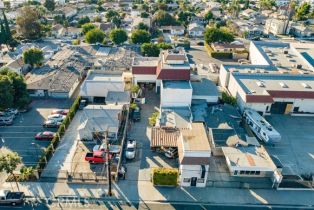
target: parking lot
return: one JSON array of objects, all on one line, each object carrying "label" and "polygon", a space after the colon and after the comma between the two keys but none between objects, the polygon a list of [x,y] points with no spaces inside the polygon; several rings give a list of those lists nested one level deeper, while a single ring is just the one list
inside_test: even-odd
[{"label": "parking lot", "polygon": [[2,140],[0,143],[1,147],[18,153],[22,157],[22,161],[25,165],[30,166],[36,165],[39,157],[44,149],[49,145],[49,141],[43,141],[35,140],[34,138],[37,133],[47,130],[52,131],[56,131],[56,129],[48,128],[50,129],[44,129],[42,125],[47,118],[50,114],[53,109],[62,108],[69,108],[71,104],[71,100],[59,99],[36,99],[30,104],[31,109],[25,113],[20,113],[15,117],[13,125],[9,126],[0,126],[0,137]]},{"label": "parking lot", "polygon": [[273,147],[271,146],[266,146],[267,151],[271,154],[277,156],[284,165],[284,169],[283,174],[291,175],[292,174],[303,175],[311,173],[314,174],[314,131],[313,127],[314,123],[314,117],[300,117],[284,115],[273,115],[266,118],[274,127],[281,134],[282,138],[281,142]]}]

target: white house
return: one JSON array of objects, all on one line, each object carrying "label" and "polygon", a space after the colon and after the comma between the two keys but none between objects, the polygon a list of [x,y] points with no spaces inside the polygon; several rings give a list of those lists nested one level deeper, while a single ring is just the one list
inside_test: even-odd
[{"label": "white house", "polygon": [[96,71],[90,71],[87,76],[80,88],[80,96],[89,100],[90,101],[105,101],[105,99],[110,91],[117,92],[124,92],[125,84],[121,74],[116,74],[118,75],[100,73]]},{"label": "white house", "polygon": [[184,35],[185,31],[185,27],[183,26],[162,26],[161,28],[164,34],[165,33],[170,33],[171,35],[175,35],[180,36]]},{"label": "white house", "polygon": [[279,35],[286,34],[287,24],[288,26],[288,20],[277,19],[275,18],[270,18],[266,20],[264,28],[264,32],[268,34],[270,33],[275,35]]},{"label": "white house", "polygon": [[163,107],[174,107],[191,106],[192,96],[192,87],[190,82],[188,81],[162,81],[161,85],[160,98],[160,106]]},{"label": "white house", "polygon": [[181,135],[178,141],[178,146],[180,178],[180,186],[188,186],[205,187],[208,175],[209,166],[210,164],[211,150],[206,131],[204,125],[201,123],[192,123],[191,129],[185,129],[181,130]]},{"label": "white house", "polygon": [[199,37],[203,36],[204,32],[205,31],[204,26],[199,23],[195,23],[197,22],[189,24],[188,29],[189,35],[192,37]]}]

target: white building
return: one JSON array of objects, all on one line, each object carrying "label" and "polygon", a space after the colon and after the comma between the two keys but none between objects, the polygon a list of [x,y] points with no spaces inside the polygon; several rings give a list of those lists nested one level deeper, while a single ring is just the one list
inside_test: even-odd
[{"label": "white building", "polygon": [[89,140],[93,139],[93,133],[104,132],[108,131],[108,135],[111,140],[116,140],[117,138],[119,127],[122,120],[122,112],[124,108],[123,105],[109,104],[111,105],[89,105],[84,108],[81,117],[80,121],[80,125],[77,129],[79,132],[79,138],[82,139],[89,139]]},{"label": "white building", "polygon": [[178,141],[178,148],[179,158],[180,168],[179,166],[180,174],[180,186],[188,186],[205,187],[208,175],[211,154],[211,150],[204,125],[201,123],[192,123],[191,129],[187,129],[181,130],[181,135]]},{"label": "white building", "polygon": [[278,35],[282,35],[286,34],[286,32],[288,24],[289,21],[287,20],[278,19],[274,18],[270,18],[266,20],[264,28],[264,32],[268,34],[270,33],[271,34]]},{"label": "white building", "polygon": [[314,52],[314,44],[305,43],[282,43],[260,42],[252,42],[250,48],[250,58],[252,65],[222,65],[220,71],[220,83],[231,95],[237,98],[237,102],[241,110],[245,108],[251,108],[263,114],[267,114],[271,113],[278,114],[289,114],[302,115],[314,113],[314,68],[313,64]]},{"label": "white building", "polygon": [[188,81],[162,81],[161,85],[160,98],[160,106],[163,107],[180,107],[185,106],[189,107],[191,106],[192,96],[192,87],[190,82]]},{"label": "white building", "polygon": [[202,37],[204,33],[205,30],[203,25],[202,25],[198,23],[194,22],[194,23],[189,24],[188,28],[189,36],[194,37]]},{"label": "white building", "polygon": [[93,101],[105,101],[106,98],[109,92],[124,92],[125,84],[121,74],[116,74],[118,75],[110,74],[106,74],[95,71],[90,71],[87,76],[80,88],[80,96],[87,99],[92,102]]}]

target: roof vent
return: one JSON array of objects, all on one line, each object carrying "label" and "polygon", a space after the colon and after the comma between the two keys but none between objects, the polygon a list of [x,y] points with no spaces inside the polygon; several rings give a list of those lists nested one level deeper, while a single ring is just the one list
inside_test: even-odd
[{"label": "roof vent", "polygon": [[262,81],[258,81],[256,82],[259,87],[265,87],[265,85]]},{"label": "roof vent", "polygon": [[279,83],[282,88],[288,88],[287,84],[286,84],[282,82]]},{"label": "roof vent", "polygon": [[296,67],[298,69],[302,69],[302,64],[297,64]]},{"label": "roof vent", "polygon": [[302,85],[304,88],[311,89],[311,86],[308,84],[303,82]]}]

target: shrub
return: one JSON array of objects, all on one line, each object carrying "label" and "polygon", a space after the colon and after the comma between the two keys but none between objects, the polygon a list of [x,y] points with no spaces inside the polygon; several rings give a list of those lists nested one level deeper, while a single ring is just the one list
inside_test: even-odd
[{"label": "shrub", "polygon": [[237,104],[236,98],[232,96],[231,96],[226,92],[222,92],[222,102],[225,103],[230,104],[234,106]]},{"label": "shrub", "polygon": [[154,112],[151,116],[151,118],[150,116],[148,120],[149,122],[150,127],[151,126],[155,126],[155,125],[157,121],[158,115],[159,117],[159,112],[155,111],[157,112]]},{"label": "shrub", "polygon": [[133,85],[131,88],[131,92],[134,93],[138,93],[139,89],[140,89],[139,85]]},{"label": "shrub", "polygon": [[135,103],[131,103],[130,105],[130,109],[133,110],[134,110],[139,106]]},{"label": "shrub", "polygon": [[80,45],[80,40],[79,39],[76,39],[72,40],[72,45]]},{"label": "shrub", "polygon": [[152,181],[154,185],[169,186],[175,186],[177,185],[178,175],[178,171],[177,169],[165,168],[154,168],[152,174]]},{"label": "shrub", "polygon": [[220,59],[232,59],[233,55],[231,52],[212,52],[211,55],[213,58]]}]

